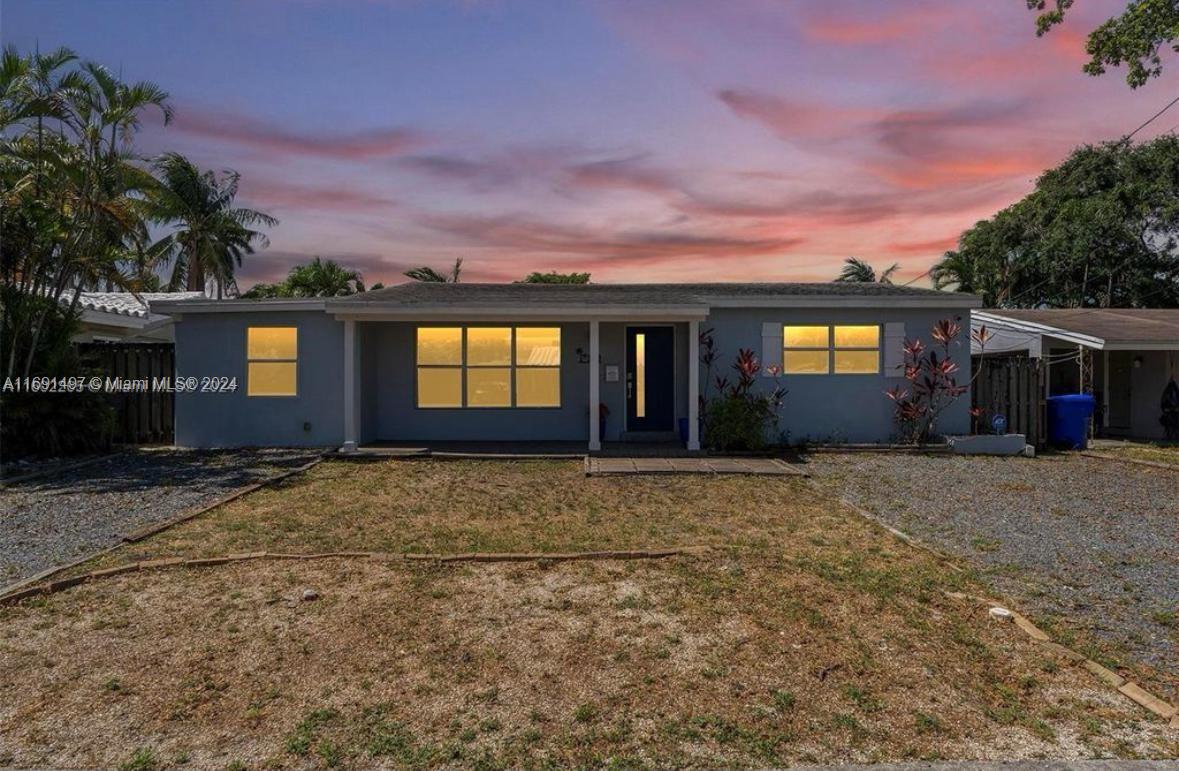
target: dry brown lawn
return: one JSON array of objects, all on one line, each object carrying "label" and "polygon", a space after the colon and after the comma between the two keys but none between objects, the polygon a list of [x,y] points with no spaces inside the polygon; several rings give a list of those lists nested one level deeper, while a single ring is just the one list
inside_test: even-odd
[{"label": "dry brown lawn", "polygon": [[1094,451],[1104,454],[1179,466],[1179,445],[1169,444],[1130,443],[1123,445],[1103,445]]},{"label": "dry brown lawn", "polygon": [[[120,557],[218,554],[247,550],[531,551],[713,544],[707,554],[652,561],[539,564],[410,564],[338,559],[319,562],[257,562],[123,574],[0,610],[0,765],[248,767],[367,766],[701,766],[949,758],[1175,756],[1179,741],[1163,724],[1009,625],[990,622],[983,606],[946,598],[942,590],[982,591],[970,578],[903,544],[794,479],[703,477],[585,479],[576,463],[394,461],[371,464],[328,463],[281,489],[263,491],[138,545]],[[315,601],[299,599],[305,587],[320,593]]]}]

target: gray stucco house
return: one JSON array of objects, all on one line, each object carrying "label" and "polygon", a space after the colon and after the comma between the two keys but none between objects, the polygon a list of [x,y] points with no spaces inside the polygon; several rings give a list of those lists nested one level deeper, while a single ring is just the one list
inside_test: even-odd
[{"label": "gray stucco house", "polygon": [[[729,372],[739,348],[751,348],[762,362],[764,387],[782,386],[788,391],[779,426],[787,441],[886,442],[895,436],[892,406],[883,392],[899,379],[904,338],[926,338],[937,319],[957,317],[968,331],[970,309],[980,305],[975,296],[880,284],[829,283],[548,285],[409,283],[344,298],[284,300],[190,300],[152,304],[152,311],[170,315],[175,321],[177,376],[234,378],[237,390],[176,394],[176,444],[183,446],[316,446],[349,449],[375,442],[505,441],[576,441],[598,451],[603,441],[674,439],[683,425],[688,449],[699,449],[698,398],[715,390],[699,359],[700,330],[710,329],[718,356],[714,374]],[[940,430],[960,434],[969,430],[968,398],[943,415]],[[959,362],[969,378],[970,345],[963,331]],[[600,436],[599,404],[609,413]]]}]

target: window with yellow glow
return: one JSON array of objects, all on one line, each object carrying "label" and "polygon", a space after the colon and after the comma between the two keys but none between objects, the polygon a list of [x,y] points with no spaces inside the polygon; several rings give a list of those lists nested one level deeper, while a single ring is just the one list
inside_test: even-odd
[{"label": "window with yellow glow", "polygon": [[783,326],[783,373],[788,374],[828,374],[829,368],[830,330],[829,326]]},{"label": "window with yellow glow", "polygon": [[880,369],[880,330],[879,325],[845,325],[834,327],[833,369],[836,374],[878,374]]},{"label": "window with yellow glow", "polygon": [[515,332],[515,403],[517,407],[560,407],[560,389],[561,331],[559,327],[516,327]]},{"label": "window with yellow glow", "polygon": [[295,396],[297,392],[297,329],[293,327],[248,327],[247,332],[247,396]]},{"label": "window with yellow glow", "polygon": [[560,329],[556,327],[468,327],[418,327],[417,332],[417,405],[421,408],[464,408],[560,407]]},{"label": "window with yellow glow", "polygon": [[880,325],[823,325],[783,326],[783,373],[791,374],[878,374],[880,369]]}]

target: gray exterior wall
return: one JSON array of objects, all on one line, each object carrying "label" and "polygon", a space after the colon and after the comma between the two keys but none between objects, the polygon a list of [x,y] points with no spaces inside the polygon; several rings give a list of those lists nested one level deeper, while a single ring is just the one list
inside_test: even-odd
[{"label": "gray exterior wall", "polygon": [[[383,440],[417,441],[476,440],[518,441],[541,440],[549,441],[568,440],[588,441],[589,404],[588,324],[537,321],[523,322],[526,326],[559,326],[561,330],[561,406],[557,408],[509,408],[419,409],[416,405],[415,345],[417,324],[397,322],[361,322],[361,358],[365,362],[362,389],[362,441]],[[579,362],[578,348],[586,353],[586,363]],[[504,323],[490,323],[483,326],[504,326]]]},{"label": "gray exterior wall", "polygon": [[[225,376],[237,378],[238,389],[231,393],[177,393],[176,398],[176,445],[188,447],[302,446],[337,447],[343,442],[343,323],[320,311],[297,312],[214,313],[186,315],[175,326],[177,376]],[[247,397],[246,329],[250,326],[293,326],[297,328],[297,395],[293,397]]]},{"label": "gray exterior wall", "polygon": [[[884,395],[887,388],[907,383],[902,377],[881,375],[830,374],[826,375],[783,375],[777,378],[758,377],[759,388],[767,392],[777,384],[787,389],[779,427],[788,443],[813,442],[886,442],[896,438],[893,403]],[[966,383],[970,377],[969,318],[967,312],[953,310],[824,308],[820,309],[715,309],[702,327],[712,327],[718,357],[713,373],[732,377],[731,367],[739,348],[752,348],[762,361],[762,326],[766,321],[778,324],[880,324],[904,322],[906,337],[921,339],[931,345],[929,334],[936,320],[961,315],[963,330],[959,337],[958,353],[952,356],[960,367],[959,382]],[[942,434],[966,434],[970,428],[969,412],[970,400],[967,393],[942,414],[937,429]],[[701,392],[715,396],[715,386],[701,367]]]},{"label": "gray exterior wall", "polygon": [[[195,447],[266,446],[307,446],[336,447],[343,444],[343,323],[321,311],[188,314],[176,326],[177,374],[236,376],[239,390],[228,394],[177,394],[176,444]],[[588,441],[589,324],[536,321],[526,324],[562,327],[562,407],[549,409],[420,409],[416,408],[415,322],[357,322],[360,441],[541,440]],[[887,387],[905,382],[896,376],[831,374],[814,376],[782,376],[777,381],[788,390],[779,426],[788,441],[885,442],[895,437],[892,403],[883,394]],[[700,328],[712,327],[719,356],[715,372],[728,372],[739,347],[751,348],[762,358],[762,324],[881,324],[903,321],[908,336],[926,339],[934,322],[957,312],[904,309],[832,309],[716,309]],[[298,395],[294,397],[246,397],[246,329],[250,326],[296,326],[299,330]],[[625,323],[602,323],[600,329],[601,361],[600,397],[610,410],[604,441],[617,441],[625,428]],[[688,323],[675,323],[676,420],[688,417]],[[968,433],[970,400],[964,396],[943,415],[938,428],[944,433]],[[958,357],[963,382],[969,378],[969,345],[964,331]],[[714,393],[713,381],[701,367],[701,393]],[[606,366],[619,367],[618,381],[605,382]],[[758,388],[770,389],[775,381],[759,377]]]},{"label": "gray exterior wall", "polygon": [[[1179,351],[1110,351],[1111,370],[1122,368],[1122,375],[1111,375],[1110,382],[1111,390],[1110,399],[1121,399],[1128,409],[1115,416],[1124,420],[1123,425],[1117,425],[1115,420],[1104,432],[1112,436],[1146,440],[1165,440],[1165,432],[1159,421],[1161,414],[1160,403],[1163,391],[1171,377],[1179,378]],[[1099,351],[1093,353],[1094,369],[1094,389],[1102,399],[1105,380],[1105,356]],[[1114,394],[1113,390],[1127,387],[1128,393]],[[1063,369],[1069,365],[1053,365],[1052,370]],[[1140,366],[1133,366],[1134,359],[1140,359]]]}]

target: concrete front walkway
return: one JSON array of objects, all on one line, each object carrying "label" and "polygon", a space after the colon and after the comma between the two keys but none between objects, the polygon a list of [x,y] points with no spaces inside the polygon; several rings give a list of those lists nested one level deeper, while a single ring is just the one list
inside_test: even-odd
[{"label": "concrete front walkway", "polygon": [[792,476],[806,476],[806,472],[779,459],[771,458],[698,457],[676,458],[640,457],[635,458],[613,457],[587,457],[585,467],[587,476],[624,475],[631,474],[734,474]]}]

